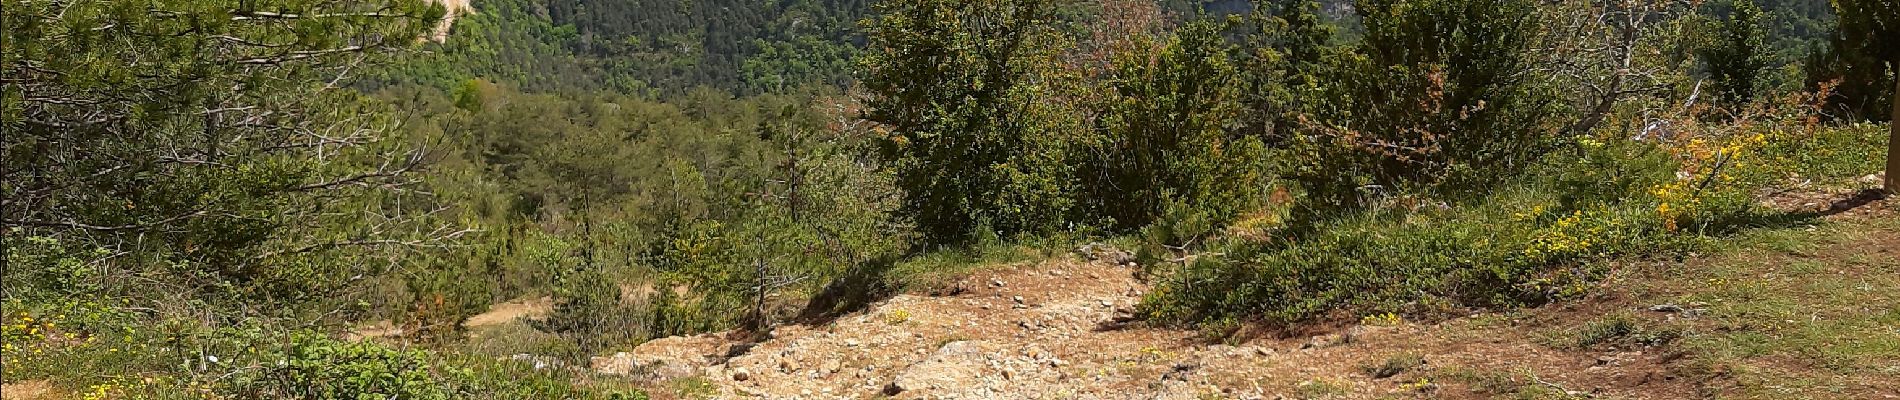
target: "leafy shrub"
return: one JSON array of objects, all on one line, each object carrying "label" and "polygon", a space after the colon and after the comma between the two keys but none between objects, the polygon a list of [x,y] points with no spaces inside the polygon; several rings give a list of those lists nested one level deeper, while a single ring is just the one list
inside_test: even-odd
[{"label": "leafy shrub", "polygon": [[576,346],[571,354],[564,354],[567,359],[579,361],[604,350],[619,347],[627,347],[649,338],[652,327],[646,326],[648,321],[641,309],[633,306],[623,299],[621,289],[609,275],[580,263],[556,268],[566,268],[556,283],[555,297],[557,301],[549,317],[534,324],[537,328],[558,334],[572,341]]},{"label": "leafy shrub", "polygon": [[[1839,182],[1879,168],[1874,157],[1845,161],[1833,152],[1880,147],[1879,132],[1866,127],[1825,128],[1816,123],[1820,95],[1795,95],[1773,102],[1758,102],[1717,121],[1702,117],[1706,107],[1684,106],[1647,119],[1649,125],[1629,139],[1605,133],[1574,138],[1503,183],[1466,196],[1432,197],[1443,192],[1427,189],[1393,192],[1358,209],[1326,208],[1327,195],[1317,193],[1319,205],[1305,205],[1309,213],[1263,235],[1266,239],[1214,237],[1201,255],[1186,258],[1143,302],[1143,314],[1168,321],[1222,325],[1237,316],[1274,324],[1295,324],[1342,313],[1357,315],[1389,312],[1428,316],[1463,307],[1515,307],[1580,295],[1603,273],[1590,263],[1609,257],[1653,254],[1692,247],[1703,239],[1757,226],[1782,226],[1805,217],[1765,209],[1756,202],[1761,189],[1797,177]],[[1156,232],[1175,230],[1164,220],[1150,228]]]},{"label": "leafy shrub", "polygon": [[115,306],[78,301],[58,303],[6,303],[8,310],[32,310],[6,316],[0,334],[6,340],[0,355],[8,359],[5,380],[47,379],[68,390],[97,398],[161,399],[194,398],[370,399],[557,398],[593,399],[640,398],[645,394],[634,388],[576,384],[568,371],[541,370],[525,363],[482,356],[459,356],[369,342],[338,340],[324,333],[299,328],[251,324],[216,328],[185,320],[155,320],[118,310]]},{"label": "leafy shrub", "polygon": [[1837,126],[1802,125],[1784,126],[1758,126],[1750,131],[1764,135],[1758,150],[1759,158],[1739,163],[1733,172],[1737,179],[1753,183],[1769,183],[1806,180],[1825,187],[1857,185],[1853,180],[1884,168],[1881,152],[1888,138],[1887,125],[1859,123]]},{"label": "leafy shrub", "polygon": [[1391,194],[1410,190],[1439,188],[1451,193],[1480,192],[1518,174],[1563,143],[1557,136],[1557,103],[1547,84],[1534,72],[1535,2],[1520,0],[1454,0],[1398,1],[1364,1],[1357,8],[1365,25],[1365,39],[1350,51],[1318,60],[1315,75],[1330,84],[1315,92],[1322,98],[1304,101],[1287,141],[1301,165],[1291,174],[1303,183],[1313,199],[1332,206],[1355,206],[1369,194]]},{"label": "leafy shrub", "polygon": [[[1667,154],[1644,145],[1626,144],[1550,161],[1530,176],[1474,203],[1451,205],[1409,196],[1359,212],[1287,226],[1270,242],[1224,240],[1171,276],[1146,298],[1140,310],[1149,317],[1184,322],[1216,321],[1229,316],[1244,316],[1275,324],[1301,323],[1339,311],[1360,314],[1389,312],[1432,315],[1460,306],[1517,306],[1577,295],[1602,272],[1583,267],[1585,261],[1623,254],[1641,254],[1675,248],[1685,243],[1670,235],[1656,209],[1658,200],[1644,191],[1676,181]],[[1695,218],[1710,218],[1742,209],[1704,209]]]},{"label": "leafy shrub", "polygon": [[1099,123],[1107,141],[1083,173],[1089,181],[1089,201],[1119,227],[1126,229],[1146,226],[1181,207],[1191,207],[1217,222],[1254,207],[1264,194],[1266,150],[1258,138],[1228,129],[1238,123],[1242,112],[1239,69],[1229,56],[1233,50],[1221,33],[1225,25],[1205,20],[1188,24],[1160,45],[1138,43],[1134,49],[1117,54],[1113,62],[1113,71],[1106,79],[1111,92]]},{"label": "leafy shrub", "polygon": [[866,29],[871,51],[865,59],[863,85],[873,94],[866,116],[890,130],[883,151],[906,195],[902,212],[913,217],[925,240],[932,244],[962,244],[989,230],[1006,237],[1051,232],[1063,228],[1075,205],[1074,165],[1066,159],[1081,130],[1075,111],[1061,102],[1065,82],[1072,81],[1055,61],[1068,42],[1058,30],[1057,1],[935,0],[904,0],[879,3],[882,16],[870,22]]},{"label": "leafy shrub", "polygon": [[232,384],[260,395],[267,393],[288,398],[327,399],[409,398],[422,400],[447,399],[450,395],[432,374],[424,354],[415,350],[398,350],[366,342],[339,342],[320,335],[303,334],[292,336],[290,346],[270,373],[238,379]]},{"label": "leafy shrub", "polygon": [[1215,219],[1210,210],[1173,203],[1165,211],[1161,218],[1148,225],[1140,231],[1141,246],[1136,249],[1136,257],[1141,264],[1151,268],[1174,263],[1187,252],[1203,248],[1203,240],[1216,233],[1222,221]]},{"label": "leafy shrub", "polygon": [[0,237],[0,248],[4,249],[8,271],[4,277],[0,277],[0,290],[10,299],[47,299],[100,294],[105,288],[106,278],[94,261],[109,255],[108,249],[96,248],[89,250],[72,248],[72,244],[52,237],[24,235],[24,231],[17,228]]},{"label": "leafy shrub", "polygon": [[[727,118],[675,116],[679,109],[654,105],[659,117],[642,116],[629,122],[604,121],[570,132],[535,132],[558,138],[590,135],[595,130],[627,129],[625,125],[670,126],[693,120],[692,130],[652,135],[636,146],[615,146],[612,139],[593,137],[563,146],[556,158],[495,162],[499,168],[521,168],[520,175],[554,175],[562,179],[547,182],[522,178],[521,196],[544,196],[546,211],[511,217],[536,219],[536,224],[509,222],[489,252],[471,257],[490,264],[509,282],[523,281],[524,285],[494,290],[511,297],[548,294],[556,301],[552,316],[537,326],[575,342],[574,357],[631,346],[651,337],[763,326],[780,321],[816,293],[852,271],[862,271],[893,260],[911,241],[909,222],[892,214],[902,201],[892,172],[882,168],[865,143],[874,133],[844,113],[850,102],[814,104],[811,97],[763,96],[734,104],[714,93],[698,100],[707,111],[743,114]],[[621,159],[662,158],[650,165]],[[495,147],[514,147],[497,134]],[[598,105],[616,111],[620,103]]]},{"label": "leafy shrub", "polygon": [[[112,256],[93,260],[140,278],[107,282],[145,291],[200,292],[221,307],[324,301],[355,276],[378,274],[380,262],[406,255],[385,244],[442,238],[405,236],[394,232],[429,232],[433,221],[392,204],[415,204],[416,194],[400,191],[421,156],[392,141],[382,141],[396,124],[392,111],[334,82],[339,73],[367,60],[371,65],[406,47],[444,15],[442,6],[407,0],[345,5],[312,0],[214,5],[210,2],[169,2],[136,7],[106,0],[58,4],[10,0],[4,4],[12,21],[4,26],[8,94],[0,115],[6,184],[0,188],[9,205],[3,224],[14,235],[53,237],[73,248],[106,248]],[[254,17],[262,15],[335,15],[318,24],[305,19]],[[363,56],[353,60],[327,56],[346,52]],[[339,209],[379,215],[375,221]],[[366,8],[382,10],[373,16],[351,11]]]},{"label": "leafy shrub", "polygon": [[1766,52],[1767,32],[1763,22],[1766,13],[1753,1],[1728,1],[1719,4],[1726,9],[1726,16],[1709,22],[1704,28],[1709,41],[1696,51],[1711,79],[1714,92],[1720,96],[1723,105],[1733,107],[1745,105],[1755,101],[1758,91],[1764,83],[1760,76],[1769,65],[1771,54]]},{"label": "leafy shrub", "polygon": [[1828,115],[1850,120],[1883,121],[1892,118],[1891,109],[1895,79],[1900,79],[1900,67],[1894,67],[1894,61],[1900,59],[1900,8],[1885,0],[1841,0],[1831,2],[1838,20],[1826,47],[1817,49],[1811,53],[1805,67],[1811,90],[1834,89],[1826,99]]}]

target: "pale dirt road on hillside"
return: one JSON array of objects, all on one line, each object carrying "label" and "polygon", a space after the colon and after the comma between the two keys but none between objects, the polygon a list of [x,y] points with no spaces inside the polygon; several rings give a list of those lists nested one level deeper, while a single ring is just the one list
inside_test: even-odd
[{"label": "pale dirt road on hillside", "polygon": [[455,21],[459,16],[469,14],[474,12],[469,0],[432,0],[436,2],[444,5],[448,13],[441,22],[440,21],[429,39],[437,42],[441,42],[446,40]]}]

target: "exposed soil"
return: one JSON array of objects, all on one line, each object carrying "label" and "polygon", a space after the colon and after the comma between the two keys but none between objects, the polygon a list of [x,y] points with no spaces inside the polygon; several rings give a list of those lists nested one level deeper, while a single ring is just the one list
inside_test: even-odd
[{"label": "exposed soil", "polygon": [[[1599,300],[1554,308],[1513,318],[1487,315],[1438,323],[1348,327],[1310,337],[1262,338],[1231,344],[1209,343],[1194,331],[1120,325],[1147,287],[1123,266],[1060,260],[986,273],[966,279],[953,296],[903,295],[824,326],[787,326],[776,329],[768,340],[755,344],[733,341],[719,334],[657,339],[630,352],[594,359],[595,370],[658,381],[692,378],[710,380],[720,398],[866,398],[887,395],[897,398],[1061,398],[1112,399],[1271,398],[1309,394],[1340,398],[1410,397],[1485,398],[1484,389],[1453,382],[1420,382],[1442,374],[1504,374],[1506,380],[1538,379],[1532,383],[1570,392],[1636,399],[1676,399],[1694,397],[1694,384],[1669,371],[1672,354],[1644,348],[1562,351],[1541,343],[1534,333],[1621,304]],[[1367,368],[1404,354],[1418,355],[1425,364],[1376,379]]]},{"label": "exposed soil", "polygon": [[0,384],[0,396],[8,400],[29,400],[47,397],[52,393],[53,387],[50,382],[43,380],[31,380],[19,382]]},{"label": "exposed soil", "polygon": [[461,324],[465,328],[474,328],[500,325],[522,319],[535,319],[544,318],[552,312],[553,301],[548,296],[534,299],[521,299],[492,305],[489,311],[469,317]]},{"label": "exposed soil", "polygon": [[444,5],[448,13],[436,27],[431,35],[430,39],[437,42],[441,42],[446,40],[457,17],[474,12],[469,0],[433,0]]},{"label": "exposed soil", "polygon": [[1762,196],[1762,203],[1772,208],[1793,213],[1811,213],[1832,220],[1889,216],[1893,214],[1893,203],[1886,200],[1889,196],[1877,189],[1855,190],[1792,190],[1769,193]]}]

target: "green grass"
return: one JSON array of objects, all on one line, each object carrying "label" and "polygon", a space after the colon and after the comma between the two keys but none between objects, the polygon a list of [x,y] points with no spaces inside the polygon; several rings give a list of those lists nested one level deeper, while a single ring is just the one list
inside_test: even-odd
[{"label": "green grass", "polygon": [[937,292],[950,289],[962,278],[983,269],[1005,267],[1060,257],[1067,253],[1077,239],[1057,236],[1011,242],[986,242],[966,247],[948,248],[924,252],[898,260],[866,264],[841,276],[810,296],[801,316],[808,319],[829,317],[863,309],[874,302],[894,295],[908,293]]},{"label": "green grass", "polygon": [[719,393],[717,386],[705,377],[694,376],[678,379],[671,381],[671,385],[675,394],[681,398],[694,399],[706,399],[715,396]]},{"label": "green grass", "polygon": [[1769,141],[1762,151],[1766,155],[1762,161],[1743,167],[1774,174],[1776,178],[1810,179],[1812,184],[1859,189],[1868,187],[1864,183],[1854,182],[1860,177],[1883,170],[1888,126],[1863,123],[1825,129],[1813,134],[1788,133],[1789,137]]},{"label": "green grass", "polygon": [[[1756,230],[1700,248],[1698,257],[1643,270],[1610,283],[1627,292],[1629,309],[1605,314],[1576,324],[1549,329],[1539,337],[1546,346],[1582,352],[1623,351],[1641,347],[1682,357],[1670,367],[1719,399],[1827,399],[1870,398],[1900,390],[1900,304],[1900,241],[1900,217],[1886,216],[1817,222],[1813,229]],[[1695,311],[1689,314],[1666,314],[1645,310],[1655,304],[1676,304]],[[1500,380],[1467,374],[1461,377],[1475,388],[1501,385]]]},{"label": "green grass", "polygon": [[1338,398],[1349,394],[1352,390],[1351,382],[1320,379],[1301,382],[1294,389],[1294,398],[1305,400],[1317,400]]},{"label": "green grass", "polygon": [[1406,352],[1392,355],[1381,363],[1361,366],[1361,371],[1375,379],[1382,379],[1392,377],[1424,365],[1426,362],[1423,356],[1416,353]]},{"label": "green grass", "polygon": [[638,387],[598,380],[579,384],[572,373],[554,369],[536,369],[530,364],[479,353],[343,340],[310,328],[249,321],[232,326],[208,326],[201,321],[149,318],[86,302],[25,304],[14,300],[6,307],[14,314],[6,317],[4,382],[43,380],[52,383],[57,392],[129,399],[244,398],[326,399],[337,398],[405,398],[409,399],[516,398],[629,399],[645,396]]},{"label": "green grass", "polygon": [[1655,324],[1626,312],[1618,312],[1592,320],[1580,326],[1568,329],[1563,329],[1543,335],[1542,342],[1552,347],[1575,350],[1614,348],[1628,349],[1664,346],[1678,339],[1682,334],[1680,328]]},{"label": "green grass", "polygon": [[1204,257],[1170,278],[1144,301],[1143,312],[1153,317],[1194,322],[1218,321],[1232,315],[1279,323],[1301,323],[1339,310],[1355,315],[1390,312],[1408,315],[1433,315],[1463,306],[1510,307],[1581,295],[1602,272],[1588,268],[1587,261],[1680,248],[1684,242],[1666,234],[1655,221],[1653,206],[1640,202],[1614,203],[1566,207],[1553,192],[1528,189],[1503,193],[1480,203],[1446,210],[1382,209],[1334,220],[1301,232],[1289,232],[1289,241],[1272,243],[1238,243],[1212,251],[1225,255]]},{"label": "green grass", "polygon": [[1441,381],[1462,383],[1474,392],[1494,395],[1490,398],[1522,400],[1579,400],[1592,398],[1585,395],[1571,395],[1569,389],[1552,386],[1541,379],[1535,374],[1528,371],[1509,373],[1499,371],[1464,369],[1466,368],[1448,368],[1433,373],[1434,380]]},{"label": "green grass", "polygon": [[1782,399],[1787,398],[1850,398],[1856,395],[1900,389],[1900,327],[1900,255],[1884,249],[1900,245],[1900,218],[1889,217],[1825,224],[1813,230],[1765,232],[1729,245],[1727,253],[1693,265],[1696,271],[1680,280],[1657,284],[1680,289],[1666,301],[1708,304],[1707,321],[1699,322],[1700,333],[1683,337],[1680,346],[1692,355],[1699,369],[1708,374],[1728,374],[1740,385],[1736,398]]},{"label": "green grass", "polygon": [[451,345],[454,351],[474,355],[502,358],[518,354],[555,355],[571,354],[576,352],[575,344],[556,335],[536,329],[528,324],[512,322],[495,326],[476,328],[469,331],[465,337]]},{"label": "green grass", "polygon": [[1044,260],[1066,254],[1067,240],[1045,239],[1031,242],[978,244],[969,248],[940,250],[926,253],[897,262],[884,273],[883,278],[888,286],[899,292],[926,291],[941,288],[980,269]]}]

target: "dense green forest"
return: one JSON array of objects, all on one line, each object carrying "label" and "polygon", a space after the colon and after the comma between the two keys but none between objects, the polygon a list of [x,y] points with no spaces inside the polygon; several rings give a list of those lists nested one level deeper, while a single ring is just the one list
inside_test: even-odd
[{"label": "dense green forest", "polygon": [[424,46],[425,55],[394,66],[378,80],[388,83],[417,83],[446,89],[471,78],[505,81],[531,91],[609,92],[636,95],[680,95],[701,86],[741,95],[787,91],[810,85],[842,87],[850,80],[852,62],[862,41],[855,28],[856,21],[868,15],[870,9],[866,1],[835,0],[762,2],[752,1],[599,1],[481,0],[473,2],[474,13],[461,17],[444,43]]},{"label": "dense green forest", "polygon": [[[1471,309],[1514,309],[1582,295],[1607,274],[1593,261],[1681,254],[1741,231],[1791,226],[1802,217],[1762,207],[1756,196],[1795,179],[1841,186],[1882,167],[1879,151],[1900,70],[1900,5],[1885,0],[1551,1],[1513,0],[1144,1],[986,0],[475,0],[440,41],[421,39],[450,9],[425,1],[4,0],[4,202],[3,381],[48,380],[87,398],[643,398],[637,385],[593,382],[501,360],[520,351],[577,362],[666,336],[735,330],[768,333],[773,325],[834,317],[1012,248],[1058,253],[1081,243],[1109,241],[1134,251],[1155,286],[1136,312],[1145,324],[1229,333],[1251,325],[1285,327],[1388,312],[1427,319]],[[463,320],[505,300],[547,297],[554,310],[506,354],[484,353],[462,327]],[[402,328],[401,345],[344,339],[341,333],[374,320]]]}]

